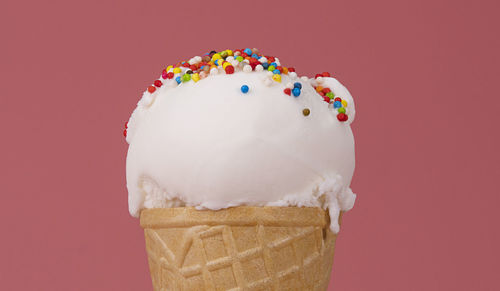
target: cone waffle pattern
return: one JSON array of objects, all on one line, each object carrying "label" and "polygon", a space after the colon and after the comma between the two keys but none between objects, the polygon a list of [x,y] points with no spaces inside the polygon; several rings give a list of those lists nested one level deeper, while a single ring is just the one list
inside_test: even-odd
[{"label": "cone waffle pattern", "polygon": [[274,290],[326,290],[328,286],[334,252],[335,235],[329,230],[329,219],[327,213],[318,208],[274,207],[237,207],[218,211],[200,211],[190,208],[145,209],[141,214],[141,224],[145,231],[146,245],[154,290]]}]

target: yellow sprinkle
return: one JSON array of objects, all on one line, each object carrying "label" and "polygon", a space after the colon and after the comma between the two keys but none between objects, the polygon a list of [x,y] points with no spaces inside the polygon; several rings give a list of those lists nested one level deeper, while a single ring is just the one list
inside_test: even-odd
[{"label": "yellow sprinkle", "polygon": [[213,64],[209,67],[212,68],[216,68],[218,67],[214,64]]},{"label": "yellow sprinkle", "polygon": [[274,74],[272,78],[273,80],[277,82],[281,82],[281,75],[279,74]]},{"label": "yellow sprinkle", "polygon": [[173,72],[174,74],[181,73],[181,68],[177,67],[173,69]]},{"label": "yellow sprinkle", "polygon": [[233,51],[228,49],[226,51],[228,55],[229,56],[233,56]]},{"label": "yellow sprinkle", "polygon": [[214,61],[218,59],[221,59],[222,58],[220,54],[217,53],[212,56],[212,61]]},{"label": "yellow sprinkle", "polygon": [[224,62],[222,66],[223,66],[223,70],[224,69],[228,66],[232,64],[228,62]]},{"label": "yellow sprinkle", "polygon": [[167,72],[174,67],[171,65],[169,65],[166,69]]},{"label": "yellow sprinkle", "polygon": [[343,100],[341,102],[343,106],[343,107],[347,107],[347,101]]},{"label": "yellow sprinkle", "polygon": [[191,77],[194,82],[198,82],[200,79],[200,77],[198,73],[196,73],[192,74],[192,77]]}]

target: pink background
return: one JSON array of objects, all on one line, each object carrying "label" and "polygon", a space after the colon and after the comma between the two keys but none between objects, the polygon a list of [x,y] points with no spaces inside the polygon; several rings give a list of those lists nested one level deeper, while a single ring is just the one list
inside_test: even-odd
[{"label": "pink background", "polygon": [[127,145],[122,135],[123,126],[143,91],[160,73],[163,66],[213,49],[256,47],[296,67],[299,73],[308,74],[329,70],[350,89],[357,101],[357,119],[353,125],[356,139],[357,165],[352,187],[358,194],[357,205],[345,218],[338,244],[330,290],[499,290],[500,253],[499,212],[500,192],[497,186],[500,158],[499,39],[498,1],[392,0],[364,1],[289,1],[274,5],[271,1],[125,1],[3,1],[0,5],[0,115],[1,127],[0,158],[1,196],[0,285],[2,290],[151,290],[151,286],[142,233],[137,220],[128,215],[125,181],[125,160]]}]

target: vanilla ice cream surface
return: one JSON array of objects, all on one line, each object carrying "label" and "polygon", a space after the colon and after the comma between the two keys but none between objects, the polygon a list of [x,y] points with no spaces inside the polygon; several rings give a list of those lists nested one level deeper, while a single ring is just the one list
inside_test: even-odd
[{"label": "vanilla ice cream surface", "polygon": [[129,144],[126,169],[130,214],[138,216],[142,208],[155,208],[193,206],[198,208],[215,210],[236,206],[299,206],[322,207],[330,212],[332,231],[339,232],[338,218],[339,212],[352,209],[356,196],[350,188],[355,162],[353,135],[350,126],[355,116],[354,101],[348,90],[328,73],[320,73],[313,78],[299,77],[293,68],[286,67],[276,58],[261,55],[256,49],[212,52],[166,68],[160,77],[144,93],[128,122],[124,133]]}]

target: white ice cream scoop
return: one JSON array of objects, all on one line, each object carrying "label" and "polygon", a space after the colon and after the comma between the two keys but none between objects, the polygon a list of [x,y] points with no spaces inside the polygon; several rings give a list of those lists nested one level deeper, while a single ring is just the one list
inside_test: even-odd
[{"label": "white ice cream scoop", "polygon": [[[294,74],[280,74],[280,81],[267,71],[249,71],[248,67],[242,66],[230,74],[225,74],[223,68],[218,69],[222,73],[210,75],[196,82],[191,80],[177,84],[176,77],[161,79],[162,85],[156,88],[153,93],[146,92],[128,122],[127,140],[130,144],[127,157],[127,185],[129,193],[129,211],[134,216],[138,216],[142,208],[194,206],[200,209],[218,209],[241,205],[258,206],[312,206],[328,208],[332,219],[331,229],[338,233],[339,227],[337,219],[339,212],[351,209],[356,197],[349,188],[354,169],[354,140],[350,125],[355,115],[353,99],[346,88],[333,78],[323,77],[319,85],[313,78],[305,81]],[[319,86],[330,89],[332,94],[342,100],[335,103],[334,97],[329,104],[313,86]]]}]

